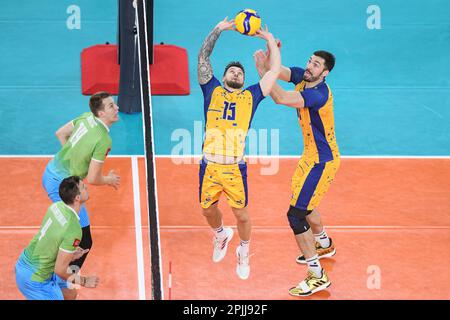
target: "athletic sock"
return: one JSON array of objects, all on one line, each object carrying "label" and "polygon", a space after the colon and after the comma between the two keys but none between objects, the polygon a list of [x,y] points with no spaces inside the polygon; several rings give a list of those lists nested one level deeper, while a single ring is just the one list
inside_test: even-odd
[{"label": "athletic sock", "polygon": [[306,261],[308,265],[308,269],[314,273],[318,278],[322,277],[322,268],[318,258],[318,257],[317,253],[316,255],[306,260]]},{"label": "athletic sock", "polygon": [[240,245],[239,250],[241,255],[245,256],[249,254],[249,245],[250,241],[249,240],[245,241],[244,240],[240,240]]},{"label": "athletic sock", "polygon": [[323,228],[322,232],[318,234],[314,234],[315,238],[316,241],[320,244],[322,248],[328,248],[331,244],[330,240],[325,230],[325,228]]},{"label": "athletic sock", "polygon": [[218,228],[213,228],[213,231],[216,238],[221,239],[226,237],[226,232],[224,231],[223,224]]}]

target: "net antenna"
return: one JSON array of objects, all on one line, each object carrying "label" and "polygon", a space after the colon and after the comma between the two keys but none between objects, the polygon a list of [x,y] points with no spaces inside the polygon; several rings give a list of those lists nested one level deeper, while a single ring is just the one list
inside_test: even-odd
[{"label": "net antenna", "polygon": [[153,15],[153,0],[134,0],[133,4],[135,8],[136,14],[139,68],[140,76],[141,98],[145,147],[145,161],[147,181],[147,189],[150,243],[151,270],[152,290],[152,300],[163,300],[161,256],[160,251],[159,223],[157,198],[157,192],[154,149],[153,136],[152,108],[151,101],[150,76],[149,67],[150,58],[152,54],[153,44],[149,43],[148,30],[148,22],[154,19],[149,20],[147,15]]}]

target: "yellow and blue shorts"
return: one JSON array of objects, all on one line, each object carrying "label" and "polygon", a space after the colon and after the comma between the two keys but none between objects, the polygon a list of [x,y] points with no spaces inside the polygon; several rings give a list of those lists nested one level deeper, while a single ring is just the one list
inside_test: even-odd
[{"label": "yellow and blue shorts", "polygon": [[248,202],[247,175],[247,165],[244,161],[240,163],[232,164],[220,164],[209,162],[205,159],[202,159],[199,170],[199,200],[202,208],[206,209],[218,202],[223,191],[226,196],[227,202],[231,207],[240,209],[246,207]]},{"label": "yellow and blue shorts", "polygon": [[322,163],[316,163],[312,160],[302,157],[299,161],[292,179],[291,186],[292,196],[290,205],[302,210],[312,210],[317,207],[329,188],[333,181],[340,164],[340,158],[336,157],[330,161]]}]

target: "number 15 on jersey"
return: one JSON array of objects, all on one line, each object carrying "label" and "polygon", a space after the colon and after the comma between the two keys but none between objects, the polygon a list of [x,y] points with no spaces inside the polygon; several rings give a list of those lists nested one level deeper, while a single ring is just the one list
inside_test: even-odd
[{"label": "number 15 on jersey", "polygon": [[230,103],[226,101],[224,101],[224,110],[222,119],[235,121],[236,111],[236,103]]}]

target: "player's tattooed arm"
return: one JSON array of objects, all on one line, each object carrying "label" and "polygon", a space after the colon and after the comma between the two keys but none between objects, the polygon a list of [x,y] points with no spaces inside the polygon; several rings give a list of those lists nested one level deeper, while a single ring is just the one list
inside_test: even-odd
[{"label": "player's tattooed arm", "polygon": [[222,31],[217,25],[209,34],[202,44],[198,57],[198,80],[200,84],[206,84],[213,76],[213,72],[211,64],[209,58],[213,50],[214,46]]},{"label": "player's tattooed arm", "polygon": [[234,30],[235,28],[234,20],[228,20],[228,17],[225,17],[225,19],[219,22],[215,27],[209,34],[203,43],[198,56],[198,80],[201,85],[207,83],[213,76],[213,72],[211,64],[209,58],[213,50],[214,46],[222,31],[227,30]]}]

